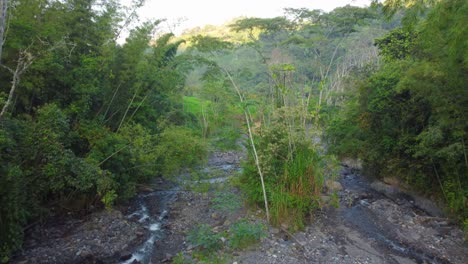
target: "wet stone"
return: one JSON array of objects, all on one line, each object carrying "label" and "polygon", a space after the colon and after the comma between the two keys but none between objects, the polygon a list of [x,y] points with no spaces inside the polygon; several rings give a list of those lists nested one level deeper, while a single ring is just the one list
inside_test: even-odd
[{"label": "wet stone", "polygon": [[128,260],[132,257],[132,253],[128,251],[125,251],[120,254],[120,258],[118,258],[122,261],[124,261]]}]

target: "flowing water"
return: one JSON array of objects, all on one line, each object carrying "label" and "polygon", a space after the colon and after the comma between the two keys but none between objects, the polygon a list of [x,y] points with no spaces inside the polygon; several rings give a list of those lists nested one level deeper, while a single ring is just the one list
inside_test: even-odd
[{"label": "flowing water", "polygon": [[[133,252],[131,258],[121,263],[129,264],[135,261],[145,264],[150,263],[153,255],[158,249],[156,245],[158,241],[164,239],[164,227],[166,223],[169,212],[170,206],[177,198],[177,193],[181,191],[178,186],[166,191],[155,191],[148,193],[139,195],[135,203],[135,208],[126,218],[142,223],[146,228],[149,234],[148,239]],[[214,153],[210,158],[207,165],[199,170],[205,177],[196,181],[192,180],[190,174],[186,173],[180,176],[178,180],[181,186],[193,184],[217,184],[224,183],[236,174],[241,171],[236,153],[229,155],[219,155],[223,153]]]},{"label": "flowing water", "polygon": [[146,264],[151,262],[151,258],[155,248],[155,242],[164,238],[164,232],[163,227],[168,216],[170,204],[176,199],[177,189],[166,191],[155,191],[145,194],[141,194],[137,199],[138,209],[127,216],[127,218],[136,220],[145,225],[148,231],[149,235],[148,239],[133,252],[131,258],[121,263],[125,264],[129,264],[135,261]]},{"label": "flowing water", "polygon": [[[349,226],[377,244],[379,248],[390,253],[411,259],[418,263],[425,263],[444,264],[449,262],[428,253],[418,247],[404,243],[397,234],[398,227],[382,218],[367,207],[376,200],[389,198],[373,189],[367,180],[362,177],[357,171],[344,167],[340,182],[341,182],[348,195],[353,196],[349,204],[341,206],[336,217],[341,219],[342,223]],[[134,210],[126,218],[142,223],[147,228],[147,239],[133,252],[131,258],[122,263],[126,264],[135,262],[147,264],[151,262],[153,256],[158,250],[156,241],[164,239],[164,229],[171,204],[176,200],[179,189],[175,187],[168,191],[155,191],[139,195],[135,203]],[[217,184],[228,180],[239,168],[238,164],[224,163],[219,161],[214,164],[210,164],[199,170],[206,175],[216,175],[196,181],[190,181],[189,175],[184,175],[182,183],[202,183]],[[411,202],[407,196],[401,195],[400,202],[418,214],[425,214],[420,210],[412,206]]]}]

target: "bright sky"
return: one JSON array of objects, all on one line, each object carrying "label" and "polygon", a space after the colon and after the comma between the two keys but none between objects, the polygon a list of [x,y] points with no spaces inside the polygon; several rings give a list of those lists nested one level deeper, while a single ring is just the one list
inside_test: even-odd
[{"label": "bright sky", "polygon": [[243,16],[252,17],[273,17],[282,15],[283,8],[290,7],[296,8],[321,9],[325,11],[330,11],[337,7],[349,4],[356,6],[364,6],[370,4],[370,0],[228,0],[230,1],[222,0],[147,0],[146,5],[139,10],[139,14],[142,19],[154,18],[159,19],[164,18],[168,20],[167,25],[173,25],[176,21],[185,20],[175,29],[175,33],[179,33],[185,29],[208,24],[218,25],[230,20],[235,17]]}]

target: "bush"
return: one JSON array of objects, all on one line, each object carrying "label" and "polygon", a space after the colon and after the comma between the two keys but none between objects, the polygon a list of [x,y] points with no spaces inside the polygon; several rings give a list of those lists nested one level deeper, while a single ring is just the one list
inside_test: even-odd
[{"label": "bush", "polygon": [[[323,159],[315,149],[310,140],[306,138],[303,130],[299,127],[290,128],[287,124],[287,109],[280,109],[273,123],[267,128],[263,128],[257,141],[257,150],[264,175],[265,185],[272,223],[276,225],[286,223],[294,230],[303,228],[305,218],[311,210],[319,207],[320,197],[324,179],[324,171],[325,164]],[[259,176],[251,154],[248,161],[243,164],[244,171],[241,177],[241,187],[245,192],[249,201],[258,205],[263,205],[263,195]]]},{"label": "bush", "polygon": [[162,132],[159,139],[159,144],[154,148],[158,156],[159,171],[163,176],[168,177],[172,176],[178,173],[183,169],[188,167],[197,165],[205,161],[207,148],[206,149],[206,144],[202,138],[196,135],[189,129],[181,127],[169,127]]},{"label": "bush", "polygon": [[266,228],[263,224],[257,223],[256,224],[250,223],[246,220],[242,220],[236,223],[235,223],[230,227],[229,232],[230,232],[229,243],[230,247],[236,249],[242,249],[259,242],[263,238],[267,236]]},{"label": "bush", "polygon": [[242,201],[238,194],[237,194],[230,192],[217,192],[214,197],[212,201],[214,209],[226,212],[231,212],[236,210],[242,207]]},{"label": "bush", "polygon": [[23,240],[23,229],[22,227],[26,222],[28,214],[26,205],[27,197],[24,193],[24,187],[25,185],[23,172],[17,167],[9,169],[8,173],[0,175],[0,201],[1,206],[0,207],[0,263],[8,262],[8,257],[11,252],[20,248]]},{"label": "bush", "polygon": [[187,238],[190,243],[194,246],[199,248],[203,253],[210,253],[222,248],[223,246],[221,239],[222,235],[221,233],[214,233],[209,225],[201,224],[189,232]]},{"label": "bush", "polygon": [[182,252],[179,253],[172,259],[172,263],[175,264],[190,264],[194,263],[194,262],[188,259],[184,256]]}]

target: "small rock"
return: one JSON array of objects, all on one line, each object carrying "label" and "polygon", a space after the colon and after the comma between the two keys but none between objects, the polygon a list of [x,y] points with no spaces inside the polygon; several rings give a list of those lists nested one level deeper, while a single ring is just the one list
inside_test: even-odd
[{"label": "small rock", "polygon": [[446,226],[450,224],[446,221],[442,221],[437,223],[441,226]]},{"label": "small rock", "polygon": [[322,201],[326,204],[331,200],[331,197],[327,195],[321,195],[321,197],[320,197]]},{"label": "small rock", "polygon": [[220,217],[221,216],[217,213],[215,212],[211,214],[211,218],[214,219],[219,219]]},{"label": "small rock", "polygon": [[120,253],[120,258],[118,258],[122,261],[125,261],[131,258],[132,257],[132,253],[128,251],[124,251]]},{"label": "small rock", "polygon": [[289,229],[289,225],[286,223],[282,223],[281,226],[282,229],[287,230]]},{"label": "small rock", "polygon": [[87,258],[91,256],[92,254],[89,250],[85,249],[83,250],[81,250],[79,256],[83,258]]},{"label": "small rock", "polygon": [[334,192],[335,191],[339,191],[343,190],[343,188],[341,184],[342,183],[340,183],[336,181],[327,180],[325,183],[326,188],[330,191]]},{"label": "small rock", "polygon": [[277,234],[281,231],[277,228],[271,227],[270,229],[270,233],[273,234]]},{"label": "small rock", "polygon": [[360,200],[359,203],[363,206],[369,206],[370,205],[368,201],[364,199],[365,200]]}]

